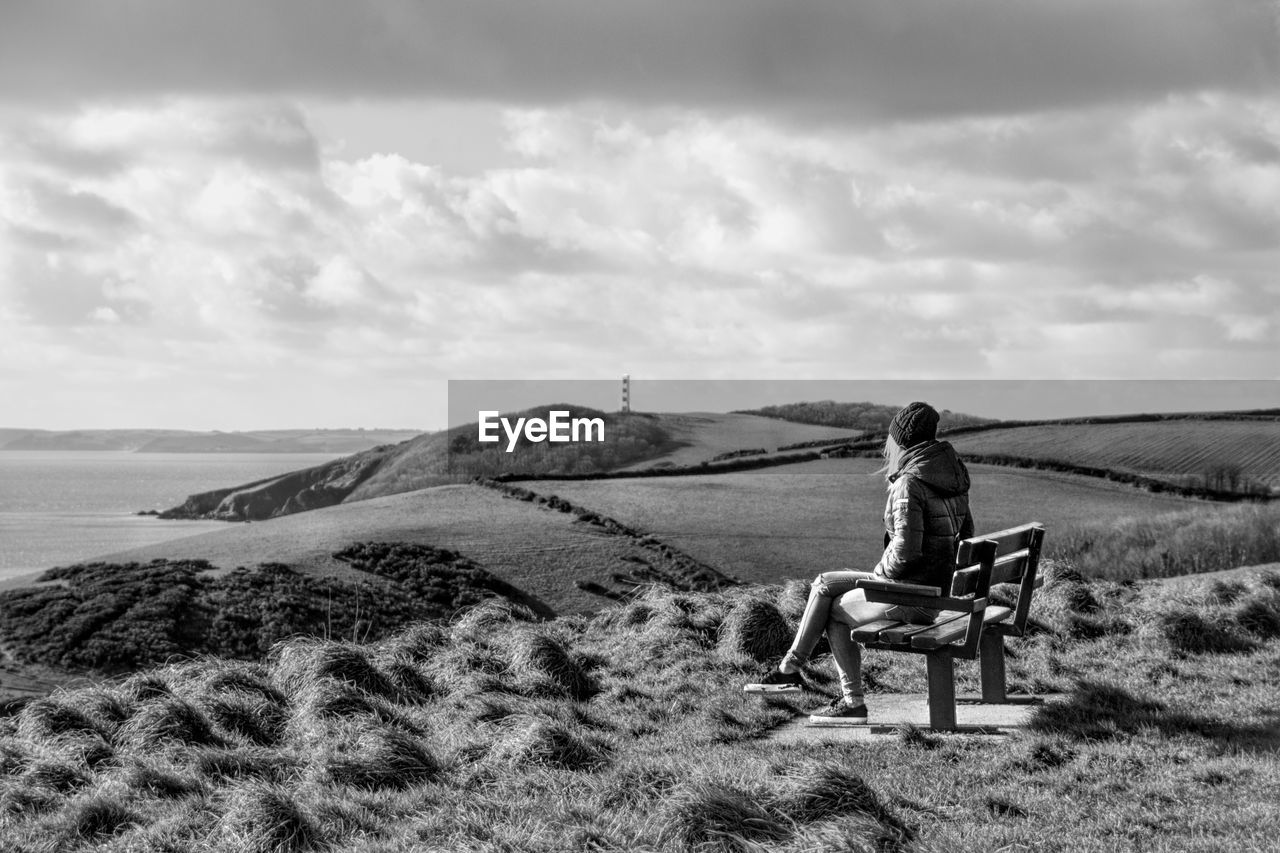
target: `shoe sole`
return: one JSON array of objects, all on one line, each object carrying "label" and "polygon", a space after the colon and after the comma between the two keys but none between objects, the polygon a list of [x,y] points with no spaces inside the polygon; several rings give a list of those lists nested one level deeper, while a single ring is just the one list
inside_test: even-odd
[{"label": "shoe sole", "polygon": [[798,693],[803,689],[797,685],[780,685],[746,684],[743,689],[743,693],[764,694],[793,693]]},{"label": "shoe sole", "polygon": [[832,726],[830,727],[861,725],[865,725],[869,722],[867,717],[823,717],[810,715],[809,720],[810,725],[815,726]]}]

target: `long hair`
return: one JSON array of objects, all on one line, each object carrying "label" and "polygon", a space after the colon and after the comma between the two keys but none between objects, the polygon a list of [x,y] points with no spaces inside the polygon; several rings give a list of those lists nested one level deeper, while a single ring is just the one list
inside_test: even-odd
[{"label": "long hair", "polygon": [[872,475],[882,475],[887,483],[891,477],[899,469],[903,455],[903,448],[891,436],[887,436],[882,451],[884,461],[883,465],[874,471]]}]

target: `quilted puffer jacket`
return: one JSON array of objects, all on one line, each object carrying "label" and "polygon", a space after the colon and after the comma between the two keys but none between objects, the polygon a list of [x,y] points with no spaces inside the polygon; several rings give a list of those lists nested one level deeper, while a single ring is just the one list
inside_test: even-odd
[{"label": "quilted puffer jacket", "polygon": [[885,511],[885,549],[874,574],[893,580],[937,586],[945,590],[949,587],[957,543],[974,535],[974,526],[968,499],[970,480],[967,469],[947,441],[929,441],[908,449],[902,458],[897,472],[891,474]]}]

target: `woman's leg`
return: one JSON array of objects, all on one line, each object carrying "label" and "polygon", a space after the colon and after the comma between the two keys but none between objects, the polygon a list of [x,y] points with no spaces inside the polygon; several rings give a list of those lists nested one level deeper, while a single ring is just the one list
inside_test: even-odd
[{"label": "woman's leg", "polygon": [[808,600],[791,647],[779,665],[779,670],[785,673],[795,673],[806,662],[821,636],[827,631],[834,600],[854,590],[855,581],[874,577],[871,573],[855,571],[834,571],[819,574],[812,583]]},{"label": "woman's leg", "polygon": [[838,598],[831,607],[826,633],[840,680],[843,697],[848,704],[855,707],[864,704],[864,696],[861,672],[861,650],[859,644],[853,641],[851,635],[852,629],[884,618],[891,605],[866,602],[864,590],[856,589]]}]

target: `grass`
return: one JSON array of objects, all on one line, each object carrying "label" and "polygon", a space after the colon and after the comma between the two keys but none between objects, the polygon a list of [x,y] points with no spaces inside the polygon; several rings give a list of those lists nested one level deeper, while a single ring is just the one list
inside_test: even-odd
[{"label": "grass", "polygon": [[1078,522],[1050,532],[1045,539],[1048,554],[1073,563],[1081,572],[1094,577],[1118,580],[1170,577],[1211,572],[1237,567],[1280,562],[1280,504],[1201,506],[1187,510],[1134,517],[1121,517],[1110,520]]},{"label": "grass", "polygon": [[[821,571],[844,568],[870,569],[883,551],[884,480],[873,473],[880,463],[875,459],[850,458],[816,461],[767,471],[654,479],[584,482],[540,481],[521,484],[540,494],[553,494],[622,522],[746,582],[770,584],[797,577],[810,579]],[[1038,519],[1048,523],[1050,548],[1066,526],[1088,526],[1097,518],[1143,518],[1207,506],[1201,501],[1148,493],[1132,487],[1081,476],[971,464],[971,505],[978,531],[993,531]]]},{"label": "grass", "polygon": [[[911,727],[862,744],[774,741],[769,732],[824,695],[765,700],[741,694],[741,685],[793,629],[804,583],[698,593],[656,591],[593,615],[538,622],[516,606],[487,603],[445,625],[424,625],[368,645],[310,640],[284,641],[260,664],[207,657],[53,695],[0,722],[0,848],[7,850],[202,851],[694,851],[1193,850],[1266,849],[1280,830],[1277,709],[1280,705],[1280,572],[1174,586],[1089,579],[1067,562],[1047,562],[1028,637],[1011,641],[1007,677],[1014,692],[1063,691],[1066,699],[1041,706],[1027,731],[1004,738],[936,734]],[[877,690],[924,692],[924,666],[913,656],[867,653],[869,704],[875,714]],[[959,664],[960,693],[977,691],[975,665]],[[819,660],[814,677],[819,690],[832,690],[830,669]]]}]

